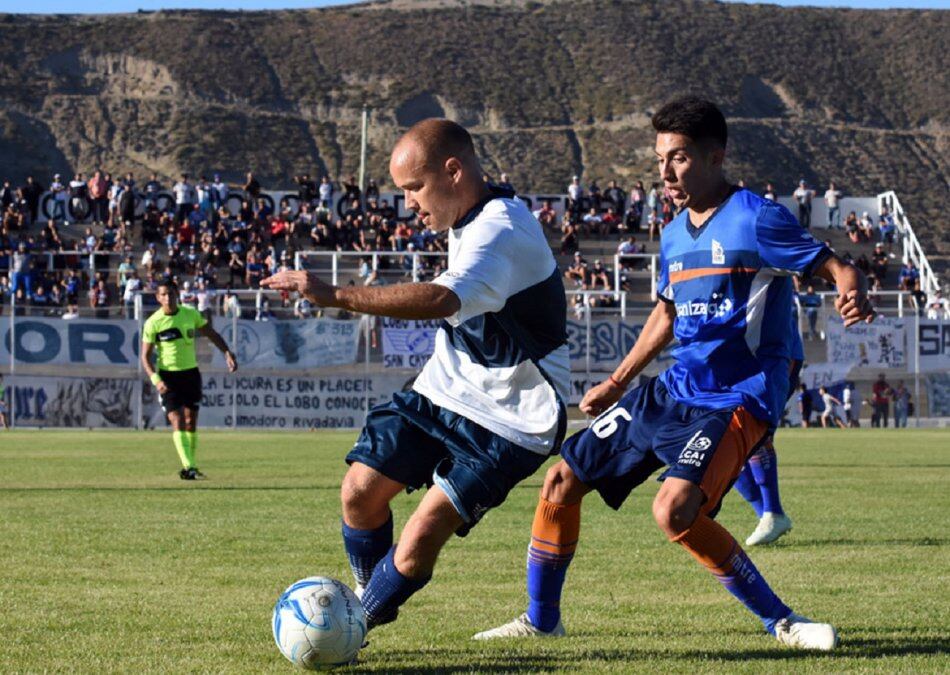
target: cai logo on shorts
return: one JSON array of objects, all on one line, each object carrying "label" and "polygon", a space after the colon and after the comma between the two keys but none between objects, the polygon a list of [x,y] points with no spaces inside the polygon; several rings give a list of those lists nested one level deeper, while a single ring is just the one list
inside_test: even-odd
[{"label": "cai logo on shorts", "polygon": [[712,442],[710,438],[706,436],[702,436],[703,431],[700,430],[689,440],[680,453],[678,460],[678,464],[692,465],[698,467],[702,465],[706,452],[710,449]]}]

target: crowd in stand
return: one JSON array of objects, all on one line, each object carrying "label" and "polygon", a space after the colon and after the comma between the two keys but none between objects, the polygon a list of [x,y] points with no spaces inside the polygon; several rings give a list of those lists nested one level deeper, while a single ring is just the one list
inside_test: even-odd
[{"label": "crowd in stand", "polygon": [[[196,178],[183,173],[173,185],[165,186],[154,173],[140,188],[131,172],[120,177],[96,170],[89,179],[78,173],[68,182],[57,173],[49,184],[50,202],[40,204],[47,188],[32,177],[16,189],[5,180],[0,192],[0,303],[12,296],[19,311],[76,317],[81,309],[103,316],[120,304],[130,316],[136,292],[153,290],[162,277],[176,278],[183,291],[183,300],[209,312],[212,306],[240,311],[240,304],[227,289],[256,289],[262,278],[292,265],[295,252],[308,250],[365,253],[356,264],[362,284],[383,283],[387,277],[427,279],[440,273],[443,261],[437,254],[446,251],[445,238],[429,231],[416,219],[402,221],[371,179],[363,192],[353,176],[335,183],[327,176],[296,175],[297,201],[276,203],[264,194],[260,182],[249,172],[242,186],[231,186],[218,176]],[[647,188],[639,180],[629,190],[611,179],[603,189],[594,181],[584,186],[576,175],[567,187],[568,201],[562,213],[547,201],[534,212],[561,255],[569,258],[563,273],[569,290],[597,292],[573,295],[574,312],[582,316],[586,304],[600,308],[617,305],[616,290],[632,290],[635,274],[651,266],[645,251],[677,213],[671,197],[658,182]],[[891,268],[898,226],[886,209],[874,221],[865,211],[859,219],[853,211],[840,221],[841,192],[832,182],[824,194],[828,229],[843,229],[854,244],[877,240],[871,257],[861,252],[852,262],[868,275],[872,290],[891,288],[912,291],[929,315],[950,315],[950,305],[940,295],[928,299],[920,290],[920,275],[912,264],[903,265],[896,276]],[[615,252],[624,256],[618,275],[601,259],[587,260],[581,250],[592,241],[618,241]],[[803,228],[812,228],[814,192],[803,180],[793,194]],[[280,303],[287,313],[306,318],[316,311],[304,300],[282,296]],[[257,318],[266,319],[272,310],[269,305],[253,309]],[[777,198],[771,182],[762,193],[768,200]],[[35,228],[41,207],[50,218]],[[801,298],[813,303],[814,285]],[[501,173],[499,187],[513,187]],[[373,251],[392,251],[392,255],[372,256]],[[69,252],[52,258],[44,254]]]}]

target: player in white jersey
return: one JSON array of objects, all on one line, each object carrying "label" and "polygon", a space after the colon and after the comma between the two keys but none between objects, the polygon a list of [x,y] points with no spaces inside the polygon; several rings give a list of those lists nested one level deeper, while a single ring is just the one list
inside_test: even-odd
[{"label": "player in white jersey", "polygon": [[[557,266],[539,222],[513,193],[485,185],[469,132],[451,121],[430,119],[413,126],[395,145],[389,166],[394,181],[405,193],[405,203],[431,231],[448,231],[449,253],[447,270],[431,282],[364,287],[332,287],[304,271],[285,271],[261,282],[263,287],[300,292],[317,305],[406,319],[444,319],[437,335],[434,353],[415,382],[413,391],[396,394],[391,402],[371,410],[359,439],[346,459],[350,466],[342,485],[344,544],[371,627],[395,620],[399,607],[430,580],[438,553],[454,532],[463,537],[488,510],[502,503],[513,486],[534,473],[549,455],[558,451],[566,426],[565,405],[570,385],[565,296]],[[394,547],[390,502],[400,491],[430,487]]]}]

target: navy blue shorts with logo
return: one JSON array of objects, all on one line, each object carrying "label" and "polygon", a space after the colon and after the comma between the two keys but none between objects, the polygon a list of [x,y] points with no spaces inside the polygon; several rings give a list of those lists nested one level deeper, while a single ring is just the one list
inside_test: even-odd
[{"label": "navy blue shorts with logo", "polygon": [[663,466],[669,467],[659,478],[683,478],[701,487],[707,498],[702,511],[712,516],[753,450],[765,437],[767,425],[751,416],[742,408],[712,410],[686,405],[673,399],[658,377],[626,393],[616,405],[603,413],[588,428],[566,440],[560,453],[580,481],[597,490],[610,507],[618,510],[632,490]]},{"label": "navy blue shorts with logo", "polygon": [[347,463],[360,462],[413,490],[436,484],[446,493],[465,523],[456,533],[463,537],[478,522],[487,510],[501,504],[515,485],[535,473],[548,457],[521,447],[461,416],[438,406],[416,391],[395,393],[391,402],[373,408],[355,445],[346,458]]}]

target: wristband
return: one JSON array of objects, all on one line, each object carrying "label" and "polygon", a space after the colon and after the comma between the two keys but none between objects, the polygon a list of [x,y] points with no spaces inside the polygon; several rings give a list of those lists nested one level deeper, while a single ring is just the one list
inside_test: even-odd
[{"label": "wristband", "polygon": [[162,381],[162,379],[160,375],[156,372],[151,375],[150,379],[153,385],[157,385],[158,383]]},{"label": "wristband", "polygon": [[610,382],[616,387],[620,389],[625,391],[626,387],[613,377],[612,373],[608,378],[609,382]]}]

